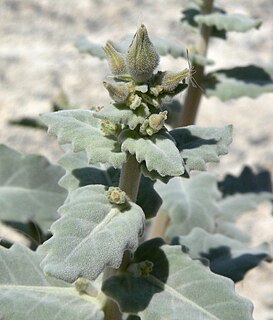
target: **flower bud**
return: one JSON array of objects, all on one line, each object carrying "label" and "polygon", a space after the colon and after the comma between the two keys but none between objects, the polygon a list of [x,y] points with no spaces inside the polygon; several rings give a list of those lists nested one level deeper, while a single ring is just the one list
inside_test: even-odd
[{"label": "flower bud", "polygon": [[126,84],[122,83],[112,83],[105,81],[103,83],[104,87],[108,90],[110,96],[114,101],[118,103],[122,103],[126,101],[128,97],[130,92],[128,87]]},{"label": "flower bud", "polygon": [[111,136],[116,136],[120,133],[121,129],[121,125],[116,123],[113,123],[107,119],[102,119],[101,122],[101,126],[100,128],[102,132],[106,135]]},{"label": "flower bud", "polygon": [[138,263],[133,263],[128,267],[127,271],[133,274],[137,277],[146,277],[153,271],[154,263],[148,260],[146,260]]},{"label": "flower bud", "polygon": [[134,81],[137,83],[144,83],[148,81],[151,77],[153,73],[159,62],[159,56],[155,48],[149,38],[147,30],[145,26],[141,25],[134,36],[127,53],[126,58],[127,66],[129,73]]},{"label": "flower bud", "polygon": [[140,128],[140,133],[144,135],[148,135],[151,136],[155,133],[156,133],[162,129],[165,123],[165,121],[167,118],[167,111],[163,111],[165,112],[161,112],[158,114],[153,114],[147,119],[143,122]]},{"label": "flower bud", "polygon": [[176,73],[168,71],[163,73],[161,81],[161,84],[165,92],[172,92],[176,89],[180,82],[190,76],[190,71],[187,67],[186,69]]},{"label": "flower bud", "polygon": [[109,201],[114,204],[123,204],[127,202],[127,197],[125,192],[123,191],[118,187],[109,187],[107,194]]},{"label": "flower bud", "polygon": [[109,41],[107,41],[105,47],[103,47],[103,49],[106,54],[111,72],[115,75],[120,75],[125,74],[127,73],[126,68],[125,58],[124,55],[116,50]]}]

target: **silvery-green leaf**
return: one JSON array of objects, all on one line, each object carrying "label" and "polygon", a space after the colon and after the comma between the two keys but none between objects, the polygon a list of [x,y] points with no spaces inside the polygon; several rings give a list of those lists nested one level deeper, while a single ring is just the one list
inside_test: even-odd
[{"label": "silvery-green leaf", "polygon": [[220,192],[218,191],[215,177],[209,173],[203,173],[188,179],[174,178],[169,181],[167,185],[160,182],[155,183],[155,189],[160,195],[163,201],[161,208],[164,212],[167,212],[171,220],[168,228],[166,232],[166,237],[170,239],[176,236],[188,234],[195,227],[199,227],[210,232],[214,231],[215,225],[215,216],[220,213],[217,202],[220,198]]},{"label": "silvery-green leaf", "polygon": [[58,166],[50,164],[46,158],[42,156],[31,154],[23,154],[11,149],[4,145],[0,145],[0,219],[17,222],[27,222],[32,221],[38,224],[44,232],[47,232],[50,226],[58,217],[57,210],[59,206],[63,204],[66,196],[66,191],[58,185],[58,181],[64,173],[63,169]]},{"label": "silvery-green leaf", "polygon": [[189,254],[193,259],[200,258],[207,258],[210,262],[210,268],[213,272],[230,278],[235,282],[242,280],[247,271],[255,267],[264,260],[272,261],[269,252],[269,244],[264,243],[255,248],[250,248],[241,242],[227,237],[221,234],[210,234],[199,228],[195,228],[186,236],[179,236],[177,240],[178,244],[184,245],[189,248]]},{"label": "silvery-green leaf", "polygon": [[79,51],[80,53],[85,54],[89,54],[92,56],[98,57],[100,59],[106,59],[106,55],[102,48],[102,46],[101,44],[97,44],[88,40],[89,39],[85,36],[81,36],[76,40],[75,45],[75,46]]},{"label": "silvery-green leaf", "polygon": [[208,97],[217,96],[220,100],[225,101],[236,98],[247,96],[251,98],[256,98],[260,95],[264,93],[271,93],[273,90],[273,81],[269,73],[266,69],[253,65],[248,65],[250,66],[237,67],[230,69],[222,69],[209,73],[206,77],[204,84],[205,92]]},{"label": "silvery-green leaf", "polygon": [[45,276],[39,265],[42,257],[39,253],[32,251],[20,244],[17,244],[8,249],[0,247],[0,267],[1,271],[0,276],[0,318],[14,320],[37,319],[50,320],[54,319],[77,320],[90,319],[103,320],[104,316],[102,306],[97,298],[84,294],[79,294],[75,287],[64,282],[50,277]]},{"label": "silvery-green leaf", "polygon": [[225,126],[221,127],[201,127],[193,125],[187,127],[179,128],[170,131],[171,136],[175,139],[177,146],[184,161],[188,171],[193,170],[201,170],[201,171],[206,169],[206,163],[211,162],[219,162],[219,155],[223,155],[228,153],[228,147],[232,140],[232,126],[230,125]]},{"label": "silvery-green leaf", "polygon": [[[66,169],[66,173],[64,177],[62,177],[59,183],[60,185],[70,191],[74,190],[79,187],[96,184],[101,184],[107,186],[119,186],[120,170],[100,164],[96,166],[88,164],[88,161],[85,152],[74,153],[68,150],[67,150],[66,154],[59,160],[59,164]],[[136,204],[141,207],[145,214],[146,219],[154,217],[158,211],[158,210],[161,205],[162,201],[160,197],[153,187],[154,182],[142,175],[141,177],[139,189],[136,201]]]},{"label": "silvery-green leaf", "polygon": [[[184,47],[182,43],[177,43],[177,42],[157,37],[151,37],[151,41],[160,55],[164,56],[169,54],[175,58],[183,57],[187,59],[186,47]],[[97,57],[101,59],[106,59],[106,56],[102,49],[102,45],[99,45],[89,40],[85,37],[80,37],[76,42],[76,46],[81,53],[87,53],[93,56]],[[115,43],[114,46],[121,52],[126,52],[132,40],[133,35],[128,35],[119,43]],[[190,58],[192,62],[195,62],[201,65],[211,64],[214,62],[206,58],[201,55],[194,53],[190,53]]]},{"label": "silvery-green leaf", "polygon": [[135,251],[138,245],[138,237],[143,232],[145,217],[143,212],[139,206],[130,201],[127,207],[120,205],[113,205],[108,201],[106,187],[101,185],[94,185],[80,188],[70,192],[68,200],[59,210],[61,218],[54,223],[51,229],[53,236],[41,246],[41,251],[47,253],[41,264],[46,274],[51,275],[69,282],[73,282],[79,277],[83,277],[91,280],[96,278],[103,271],[106,266],[117,268],[121,265],[122,258],[125,250]]},{"label": "silvery-green leaf", "polygon": [[114,123],[119,123],[123,124],[128,125],[131,130],[135,129],[137,125],[142,124],[144,121],[150,114],[149,108],[145,105],[141,105],[137,108],[134,110],[130,109],[128,106],[120,104],[111,104],[109,105],[104,107],[98,112],[94,113],[95,118],[103,119],[105,118],[109,120]]},{"label": "silvery-green leaf", "polygon": [[[134,313],[138,313],[142,320],[167,319],[178,320],[182,319],[231,320],[237,319],[244,320],[252,320],[252,306],[251,302],[235,293],[233,282],[229,279],[220,276],[213,273],[206,267],[196,260],[192,260],[188,255],[181,250],[181,246],[170,246],[162,244],[162,240],[157,238],[146,242],[139,247],[135,254],[133,265],[129,266],[127,274],[123,274],[109,278],[104,282],[102,288],[105,293],[117,301],[121,309],[126,312]],[[152,271],[142,275],[140,267],[142,263],[146,264],[149,260],[152,264]]]},{"label": "silvery-green leaf", "polygon": [[245,166],[239,176],[237,177],[230,174],[227,174],[222,181],[218,182],[218,186],[224,196],[231,195],[237,193],[250,193],[248,192],[258,193],[263,191],[272,193],[272,183],[271,174],[268,170],[261,168],[255,172],[250,166]]},{"label": "silvery-green leaf", "polygon": [[163,130],[156,133],[151,136],[141,136],[135,131],[126,130],[122,133],[120,138],[122,142],[121,150],[125,152],[129,152],[131,154],[135,154],[137,161],[140,163],[144,161],[146,166],[149,171],[155,170],[162,176],[180,176],[184,173],[184,169],[183,162],[180,155],[178,150],[173,140],[169,134]]},{"label": "silvery-green leaf", "polygon": [[49,127],[48,132],[57,136],[60,145],[69,143],[72,145],[74,153],[84,150],[87,152],[88,159],[90,163],[96,163],[100,162],[104,163],[108,163],[116,167],[120,167],[126,160],[126,154],[120,150],[120,146],[115,137],[105,136],[100,129],[100,120],[94,117],[92,111],[86,110],[66,110],[58,112],[41,114],[41,120]]},{"label": "silvery-green leaf", "polygon": [[262,20],[258,19],[253,19],[249,17],[239,14],[226,14],[218,12],[219,13],[214,13],[202,15],[198,15],[194,18],[197,23],[201,23],[205,24],[209,26],[215,26],[217,29],[222,30],[230,31],[245,32],[253,28],[258,28],[262,25]]}]

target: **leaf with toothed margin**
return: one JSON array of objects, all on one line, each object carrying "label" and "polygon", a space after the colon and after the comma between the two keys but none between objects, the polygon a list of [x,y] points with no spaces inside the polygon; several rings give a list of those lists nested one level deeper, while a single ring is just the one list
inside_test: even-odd
[{"label": "leaf with toothed margin", "polygon": [[[235,293],[233,282],[229,279],[220,276],[213,273],[198,260],[193,260],[185,253],[181,251],[181,246],[174,246],[164,245],[162,239],[156,238],[142,244],[137,250],[134,256],[133,264],[129,266],[126,273],[110,277],[103,283],[102,290],[119,304],[120,309],[125,312],[138,313],[142,320],[165,319],[180,320],[182,315],[183,319],[230,320],[238,319],[238,315],[241,320],[251,320],[253,307],[251,302]],[[145,271],[145,265],[148,261],[153,270]],[[141,271],[147,272],[143,275]],[[144,265],[143,269],[140,268]]]},{"label": "leaf with toothed margin", "polygon": [[54,223],[51,229],[53,236],[40,247],[41,252],[46,254],[41,264],[45,273],[69,282],[73,282],[79,277],[83,277],[91,280],[96,279],[105,267],[119,268],[125,250],[135,251],[138,245],[138,238],[143,232],[145,217],[142,209],[130,200],[127,205],[114,205],[109,202],[107,195],[106,187],[101,185],[94,185],[82,187],[71,192],[67,201],[59,210],[61,218]]},{"label": "leaf with toothed margin", "polygon": [[174,178],[166,185],[159,182],[155,183],[155,188],[161,197],[163,201],[161,209],[169,215],[170,221],[165,235],[169,241],[174,237],[189,234],[193,228],[198,227],[203,229],[211,233],[220,233],[234,239],[245,242],[249,240],[248,234],[240,230],[234,222],[243,214],[255,209],[259,203],[272,200],[273,194],[265,192],[257,194],[252,193],[232,196],[226,198],[222,198],[221,194],[217,188],[217,179],[213,174],[205,172],[187,179]]},{"label": "leaf with toothed margin", "polygon": [[220,12],[215,12],[217,13],[195,15],[194,19],[195,21],[200,24],[204,24],[208,26],[214,26],[219,30],[234,31],[241,32],[245,32],[253,28],[257,28],[257,29],[261,26],[262,22],[262,20],[258,19],[253,19],[249,17],[239,14],[228,14]]},{"label": "leaf with toothed margin", "polygon": [[[59,160],[59,164],[66,169],[66,173],[64,177],[62,177],[59,183],[62,187],[66,188],[69,192],[79,187],[82,187],[88,185],[94,185],[101,184],[107,186],[119,186],[120,170],[100,164],[101,165],[89,165],[87,159],[85,152],[74,153],[68,149],[64,156]],[[154,217],[158,211],[162,203],[162,201],[160,197],[153,187],[154,182],[142,175],[141,177],[139,189],[136,201],[136,204],[140,206],[144,212],[146,219]]]},{"label": "leaf with toothed margin", "polygon": [[177,146],[184,161],[186,167],[188,171],[193,170],[197,170],[201,171],[206,170],[206,163],[211,162],[219,162],[219,155],[223,155],[228,153],[228,147],[232,140],[232,125],[228,125],[223,127],[201,127],[192,125],[186,127],[174,129],[169,132],[171,136],[175,139]]},{"label": "leaf with toothed margin", "polygon": [[0,219],[11,222],[19,222],[26,223],[31,221],[35,223],[46,233],[51,225],[59,216],[57,212],[58,207],[62,205],[66,197],[67,192],[57,184],[64,172],[62,168],[58,166],[50,164],[46,158],[42,156],[33,154],[22,154],[4,145],[0,145]]},{"label": "leaf with toothed margin", "polygon": [[221,234],[211,234],[199,228],[195,228],[186,236],[179,236],[175,241],[176,244],[184,245],[189,248],[189,255],[194,259],[205,258],[209,260],[210,269],[215,273],[228,277],[235,282],[241,281],[247,272],[258,265],[265,260],[269,262],[272,261],[269,252],[269,246],[267,243],[263,243],[255,248],[250,248],[239,241],[232,239]]},{"label": "leaf with toothed margin", "polygon": [[0,276],[0,319],[15,319],[13,320],[38,319],[49,320],[56,319],[75,320],[90,319],[103,320],[104,316],[102,304],[97,297],[92,297],[86,294],[79,294],[74,285],[71,285],[65,282],[45,275],[40,267],[40,262],[43,257],[39,252],[34,252],[20,244],[15,244],[9,250],[0,246],[0,267],[1,271]]},{"label": "leaf with toothed margin", "polygon": [[143,104],[134,110],[128,108],[128,106],[121,104],[111,104],[109,105],[104,107],[98,112],[94,113],[94,117],[101,119],[107,119],[114,123],[118,123],[128,125],[131,130],[135,129],[137,125],[142,124],[144,121],[150,114],[149,108]]},{"label": "leaf with toothed margin", "polygon": [[90,163],[96,163],[100,162],[104,163],[108,163],[112,165],[116,168],[121,166],[126,160],[126,154],[120,150],[120,146],[115,137],[104,135],[100,129],[100,120],[94,117],[92,111],[86,110],[66,110],[58,112],[41,114],[41,120],[49,127],[48,132],[57,136],[58,140],[61,145],[69,143],[72,144],[73,150],[75,152],[85,150],[87,154]]},{"label": "leaf with toothed margin", "polygon": [[121,150],[125,152],[129,152],[131,154],[135,154],[136,159],[139,163],[144,162],[148,170],[151,171],[155,170],[162,176],[180,176],[184,174],[184,169],[183,162],[174,141],[167,131],[161,130],[151,136],[140,136],[137,132],[128,130],[124,130],[120,136],[120,140],[122,141]]}]

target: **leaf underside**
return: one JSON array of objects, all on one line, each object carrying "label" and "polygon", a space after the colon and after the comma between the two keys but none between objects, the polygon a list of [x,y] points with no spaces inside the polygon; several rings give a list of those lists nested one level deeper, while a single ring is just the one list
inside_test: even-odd
[{"label": "leaf underside", "polygon": [[131,273],[124,275],[114,276],[106,280],[103,285],[103,291],[118,302],[121,309],[126,312],[138,313],[142,320],[163,319],[172,319],[176,320],[181,319],[181,314],[186,319],[212,319],[231,320],[236,319],[240,314],[240,319],[251,320],[252,305],[249,301],[237,295],[234,291],[234,287],[232,281],[226,278],[213,274],[209,269],[205,267],[198,261],[194,261],[186,254],[182,252],[180,246],[173,246],[163,245],[162,240],[157,238],[144,243],[138,249],[135,254],[134,263],[136,264],[142,261],[151,261],[153,264],[153,270],[146,276],[137,276]]},{"label": "leaf underside", "polygon": [[41,264],[46,273],[69,282],[75,281],[78,277],[82,277],[92,280],[98,277],[106,266],[112,267],[117,269],[120,265],[125,250],[135,251],[138,245],[138,238],[143,232],[145,217],[142,209],[131,201],[126,207],[112,205],[107,198],[106,187],[101,185],[95,185],[82,187],[71,192],[67,201],[59,210],[61,218],[54,223],[51,229],[54,236],[44,243],[40,248],[46,255]]},{"label": "leaf underside", "polygon": [[10,319],[23,320],[28,319],[59,320],[63,319],[68,320],[104,320],[104,315],[102,311],[102,307],[97,299],[83,294],[80,295],[73,286],[59,280],[45,276],[39,265],[42,258],[40,254],[32,251],[20,244],[14,244],[11,249],[6,249],[0,246],[0,267],[1,271],[0,276],[0,319]]},{"label": "leaf underside", "polygon": [[9,148],[4,145],[0,145],[0,219],[5,220],[25,223],[31,221],[38,224],[43,231],[47,232],[50,226],[59,216],[57,212],[58,207],[64,203],[67,192],[57,184],[64,172],[62,168],[58,166],[50,164],[47,159],[42,156],[36,155],[26,155]]}]

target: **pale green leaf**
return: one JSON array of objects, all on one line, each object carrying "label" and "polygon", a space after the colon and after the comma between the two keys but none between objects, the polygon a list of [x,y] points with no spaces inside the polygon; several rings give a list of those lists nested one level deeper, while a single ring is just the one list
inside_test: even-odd
[{"label": "pale green leaf", "polygon": [[176,242],[189,248],[189,254],[193,259],[204,258],[208,259],[210,262],[210,268],[213,272],[230,278],[235,282],[242,280],[246,272],[255,267],[263,260],[271,260],[269,253],[269,244],[264,243],[259,246],[251,249],[241,242],[227,237],[221,234],[210,234],[199,228],[195,228],[186,236],[179,236]]},{"label": "pale green leaf", "polygon": [[211,162],[219,162],[219,155],[224,155],[228,153],[228,147],[232,140],[232,126],[230,125],[225,126],[221,127],[201,127],[192,125],[187,127],[179,128],[170,131],[171,136],[175,139],[177,146],[184,161],[188,171],[193,170],[206,170],[206,163]]},{"label": "pale green leaf", "polygon": [[129,202],[128,206],[114,205],[110,203],[107,197],[106,187],[101,185],[96,185],[92,186],[86,186],[70,192],[68,200],[59,210],[61,218],[54,223],[51,229],[54,236],[44,243],[40,249],[47,254],[42,262],[42,266],[46,273],[69,282],[73,282],[79,277],[84,277],[91,280],[96,278],[103,270],[107,266],[115,268],[119,267],[125,250],[135,251],[138,245],[138,237],[143,232],[145,217],[141,208],[132,202]]},{"label": "pale green leaf", "polygon": [[50,320],[54,319],[59,320],[63,319],[68,320],[104,320],[104,315],[102,311],[102,306],[97,298],[89,296],[85,294],[79,294],[73,286],[59,280],[45,276],[39,265],[42,257],[39,253],[32,251],[20,244],[17,244],[8,249],[0,247],[0,267],[1,271],[0,276],[0,318],[14,320],[37,319]]},{"label": "pale green leaf", "polygon": [[[73,153],[68,149],[65,155],[59,160],[59,164],[66,169],[66,175],[60,180],[59,184],[63,187],[70,191],[74,190],[79,187],[96,184],[101,184],[107,186],[118,186],[120,177],[120,170],[100,164],[96,166],[88,164],[87,156],[84,152]],[[144,212],[146,219],[148,219],[155,216],[162,202],[161,198],[153,188],[154,182],[142,175],[141,177],[139,189],[136,201],[136,204],[140,206]]]},{"label": "pale green leaf", "polygon": [[156,133],[151,136],[141,136],[135,131],[126,130],[122,133],[120,138],[122,142],[121,150],[125,152],[129,152],[131,154],[135,154],[137,161],[140,163],[144,161],[146,166],[149,171],[156,171],[162,176],[181,176],[184,172],[184,165],[178,150],[172,138],[166,131],[162,130]]},{"label": "pale green leaf", "polygon": [[225,101],[246,96],[252,98],[256,98],[260,95],[264,93],[271,93],[273,90],[273,81],[270,75],[266,69],[253,65],[249,65],[241,67],[236,67],[229,69],[222,69],[209,73],[206,77],[204,85],[206,95],[209,97],[213,96],[217,96],[220,100]]},{"label": "pale green leaf", "polygon": [[163,202],[161,210],[167,213],[171,220],[166,232],[166,237],[170,239],[176,236],[188,234],[195,227],[199,227],[211,232],[215,229],[215,216],[220,213],[217,203],[221,196],[219,191],[218,191],[215,177],[209,173],[203,173],[188,179],[174,178],[169,181],[167,185],[160,182],[155,183],[155,188],[162,198]]},{"label": "pale green leaf", "polygon": [[[142,320],[166,319],[179,320],[183,317],[183,319],[230,320],[238,319],[243,320],[252,320],[252,306],[251,302],[241,297],[235,293],[233,282],[226,278],[216,275],[198,261],[191,259],[187,254],[183,253],[180,246],[173,246],[163,245],[160,239],[154,239],[141,245],[135,254],[134,265],[129,266],[127,274],[112,277],[105,281],[102,288],[105,293],[117,301],[120,307],[124,311],[134,313],[138,313]],[[153,263],[152,271],[145,275],[141,275],[134,272],[140,263],[145,261],[149,261]]]},{"label": "pale green leaf", "polygon": [[137,125],[142,124],[144,121],[150,114],[149,108],[143,104],[134,110],[128,108],[128,106],[120,104],[110,104],[110,105],[103,107],[99,112],[95,113],[94,114],[95,117],[101,119],[107,119],[114,123],[118,123],[128,125],[131,130],[135,129]]},{"label": "pale green leaf", "polygon": [[31,154],[23,154],[11,149],[4,145],[0,145],[0,219],[3,220],[18,222],[27,222],[32,221],[38,224],[44,232],[47,232],[50,226],[59,216],[57,212],[58,207],[63,204],[66,196],[66,191],[57,184],[64,172],[62,168],[58,166],[50,164],[47,159],[42,156]]},{"label": "pale green leaf", "polygon": [[262,25],[262,20],[258,19],[253,19],[249,17],[239,14],[227,14],[219,12],[215,13],[214,13],[202,15],[196,15],[194,19],[197,23],[202,23],[208,26],[214,26],[219,30],[234,31],[241,32],[245,32],[253,28],[258,28]]},{"label": "pale green leaf", "polygon": [[94,117],[92,111],[86,110],[67,110],[63,111],[42,114],[41,117],[42,121],[49,127],[48,132],[57,136],[60,145],[70,143],[72,146],[74,152],[85,150],[87,153],[88,159],[90,163],[96,163],[100,162],[104,163],[108,163],[116,167],[120,167],[126,160],[126,154],[120,150],[120,146],[115,137],[105,136],[100,129],[100,120]]}]

